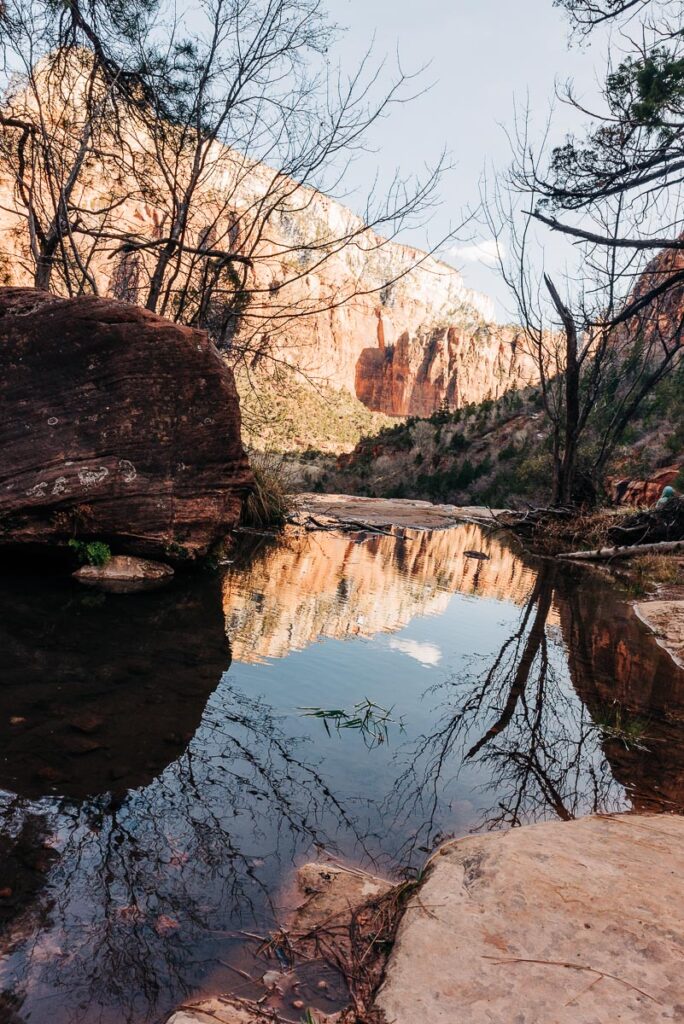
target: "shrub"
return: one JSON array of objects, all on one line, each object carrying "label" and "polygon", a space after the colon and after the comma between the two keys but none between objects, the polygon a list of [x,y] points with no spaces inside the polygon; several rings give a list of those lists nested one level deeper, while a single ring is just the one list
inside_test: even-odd
[{"label": "shrub", "polygon": [[514,443],[510,443],[498,452],[498,459],[501,461],[507,461],[513,458],[518,454],[518,450]]},{"label": "shrub", "polygon": [[68,542],[70,548],[74,551],[81,564],[87,564],[102,567],[111,559],[112,553],[109,545],[101,541],[94,541],[86,542],[72,539]]},{"label": "shrub", "polygon": [[241,522],[245,525],[256,527],[281,526],[285,523],[292,508],[292,502],[288,484],[288,468],[283,458],[273,453],[253,451],[250,455],[250,462],[256,484],[244,503]]}]

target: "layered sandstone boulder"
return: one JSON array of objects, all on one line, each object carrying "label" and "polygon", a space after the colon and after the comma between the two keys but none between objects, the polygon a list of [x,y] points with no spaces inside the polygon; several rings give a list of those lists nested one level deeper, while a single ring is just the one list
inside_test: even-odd
[{"label": "layered sandstone boulder", "polygon": [[0,288],[0,544],[66,543],[71,537],[103,539],[128,552],[179,558],[203,555],[237,523],[252,476],[241,442],[239,405],[232,374],[204,333],[175,325],[143,310],[113,300],[88,297],[65,299],[30,288]]}]

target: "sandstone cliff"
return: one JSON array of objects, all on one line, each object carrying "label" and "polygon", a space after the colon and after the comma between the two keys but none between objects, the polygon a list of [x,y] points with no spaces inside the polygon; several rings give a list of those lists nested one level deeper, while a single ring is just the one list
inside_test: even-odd
[{"label": "sandstone cliff", "polygon": [[[308,376],[351,393],[372,410],[397,415],[431,413],[445,401],[454,407],[495,397],[536,378],[532,361],[520,350],[515,331],[495,325],[490,301],[465,287],[460,272],[416,249],[381,238],[348,209],[318,191],[297,188],[281,174],[217,145],[208,155],[202,178],[193,199],[187,237],[196,248],[158,312],[188,321],[178,310],[189,297],[179,286],[185,272],[201,275],[202,253],[222,244],[250,259],[245,289],[250,295],[234,345],[256,365],[265,349]],[[151,274],[151,246],[167,232],[173,205],[152,158],[153,146],[143,129],[123,125],[130,169],[98,150],[79,175],[75,240],[97,292],[142,305]],[[31,285],[33,268],[24,209],[15,185],[16,168],[0,163],[0,281],[6,285]],[[41,116],[51,112],[66,155],[82,118],[77,99],[83,93],[83,74],[77,66],[53,90]],[[35,100],[16,94],[10,113],[35,120]],[[264,231],[262,205],[265,194],[273,208]],[[142,246],[130,249],[120,243],[123,234]],[[52,290],[63,290],[57,274]],[[38,177],[33,186],[48,189]]]}]

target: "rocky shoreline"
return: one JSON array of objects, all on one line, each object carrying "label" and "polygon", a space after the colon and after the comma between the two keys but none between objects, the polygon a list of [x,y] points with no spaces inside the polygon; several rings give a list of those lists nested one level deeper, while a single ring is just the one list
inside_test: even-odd
[{"label": "rocky shoreline", "polygon": [[663,647],[680,667],[684,668],[684,588],[678,588],[682,594],[681,598],[658,599],[638,602],[633,605],[636,614],[652,632],[658,644]]},{"label": "rocky shoreline", "polygon": [[[567,822],[549,822],[446,842],[432,855],[406,903],[397,911],[396,934],[388,960],[381,967],[382,980],[371,1006],[328,1014],[309,1009],[304,1017],[294,972],[267,971],[264,977],[265,998],[256,1001],[220,996],[185,1005],[173,1014],[167,1024],[261,1024],[299,1020],[321,1024],[413,1024],[417,1021],[480,1024],[513,1020],[528,1024],[547,1020],[567,1024],[585,1020],[603,1024],[649,1024],[678,1018],[684,996],[681,962],[684,955],[684,898],[679,881],[684,870],[684,819],[674,814],[593,815]],[[390,898],[398,889],[363,872],[319,862],[300,867],[297,882],[307,897],[284,932],[295,939],[303,930],[326,929]]]}]

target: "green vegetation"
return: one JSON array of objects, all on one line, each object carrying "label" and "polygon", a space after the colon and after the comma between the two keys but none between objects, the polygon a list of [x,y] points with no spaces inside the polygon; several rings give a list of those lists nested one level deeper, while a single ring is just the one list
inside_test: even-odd
[{"label": "green vegetation", "polygon": [[101,541],[92,541],[88,542],[72,539],[68,541],[68,545],[75,553],[81,563],[101,567],[107,564],[112,557],[112,553],[109,545]]},{"label": "green vegetation", "polygon": [[309,381],[290,367],[280,367],[277,373],[260,372],[248,375],[243,371],[236,372],[236,382],[240,396],[243,437],[249,448],[285,453],[337,453],[351,450],[364,436],[373,434],[397,422],[392,418],[370,410],[347,391],[314,381]]},{"label": "green vegetation", "polygon": [[[425,419],[413,417],[389,425],[361,441],[352,455],[336,466],[327,465],[316,481],[319,489],[393,498],[405,497],[457,504],[485,504],[496,508],[549,503],[552,486],[552,441],[549,426],[541,411],[541,395],[532,388],[452,411],[441,409]],[[605,477],[643,479],[662,467],[684,459],[684,360],[669,375],[659,382],[623,435]],[[597,441],[596,435],[588,431],[578,456],[578,478],[582,486],[584,467],[590,465]],[[597,417],[597,430],[612,416],[615,390],[609,389],[602,399],[601,415]],[[684,488],[684,467],[675,486]]]},{"label": "green vegetation", "polygon": [[397,723],[391,716],[393,708],[386,709],[365,697],[363,700],[354,705],[353,712],[349,713],[341,709],[328,709],[307,707],[298,709],[307,717],[312,717],[322,720],[327,733],[331,735],[331,725],[338,732],[343,729],[352,729],[361,733],[367,745],[371,747],[381,745],[388,742],[389,738],[388,725],[393,724],[398,724],[399,732],[403,732],[404,726],[401,720]]},{"label": "green vegetation", "polygon": [[621,705],[617,702],[613,702],[594,716],[594,726],[604,738],[618,740],[628,749],[648,750],[643,741],[646,737],[647,723],[638,717],[634,717]]}]

